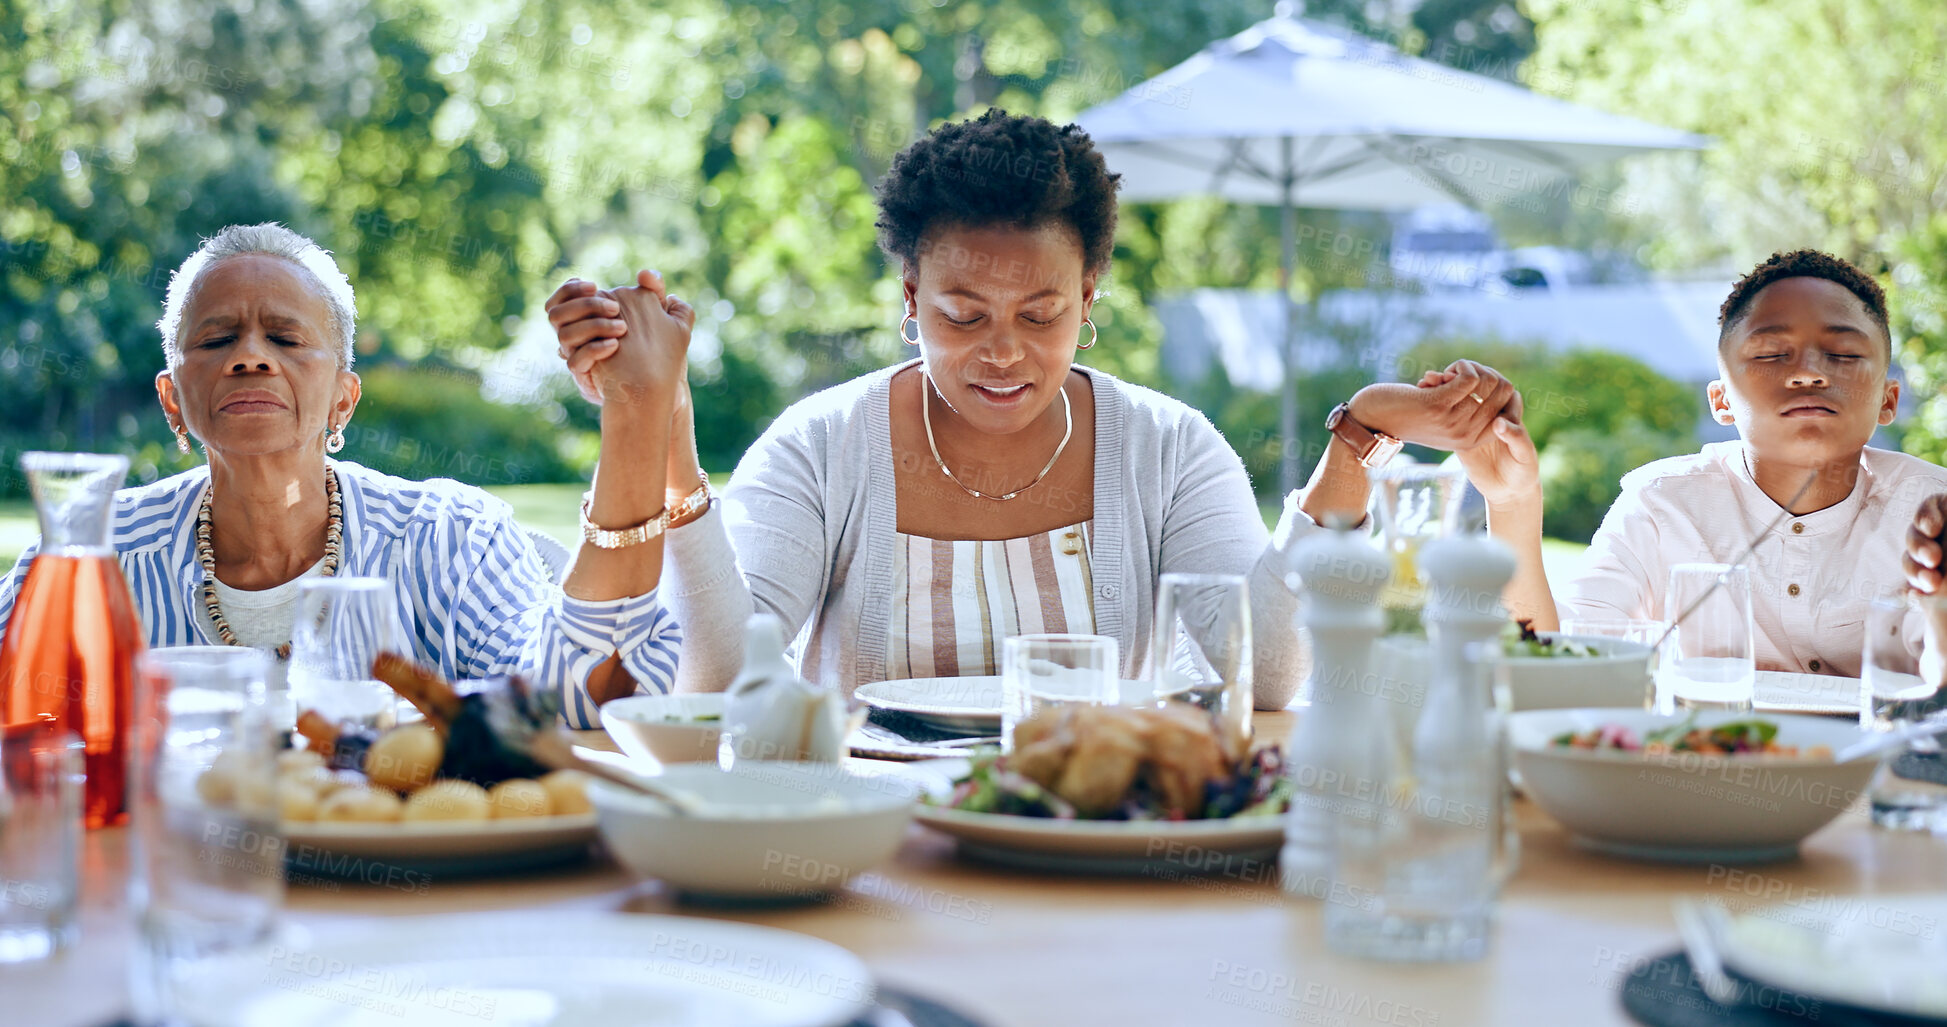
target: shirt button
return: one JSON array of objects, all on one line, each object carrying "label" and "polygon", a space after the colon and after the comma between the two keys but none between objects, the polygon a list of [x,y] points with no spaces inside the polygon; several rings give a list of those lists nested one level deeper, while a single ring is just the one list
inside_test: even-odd
[{"label": "shirt button", "polygon": [[1796,584],[1790,584],[1787,589],[1788,595],[1795,597],[1799,596],[1801,591],[1800,586]]},{"label": "shirt button", "polygon": [[1804,526],[1802,522],[1794,522],[1792,526],[1792,530],[1794,534],[1802,534],[1804,530]]},{"label": "shirt button", "polygon": [[1808,664],[1810,671],[1815,672],[1815,673],[1821,671],[1822,667],[1821,663],[1818,659],[1813,659]]}]

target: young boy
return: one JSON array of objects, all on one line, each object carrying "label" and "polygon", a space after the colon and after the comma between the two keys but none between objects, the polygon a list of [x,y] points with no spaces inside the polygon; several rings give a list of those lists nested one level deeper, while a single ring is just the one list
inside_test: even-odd
[{"label": "young boy", "polygon": [[[1841,258],[1810,250],[1776,254],[1736,283],[1720,309],[1719,377],[1706,388],[1711,416],[1738,429],[1740,441],[1708,444],[1697,454],[1655,461],[1630,473],[1591,543],[1588,569],[1565,587],[1558,606],[1542,574],[1523,575],[1510,585],[1508,604],[1550,628],[1554,619],[1672,618],[1664,599],[1671,566],[1688,562],[1733,563],[1758,538],[1750,557],[1757,669],[1855,676],[1859,673],[1865,615],[1872,599],[1899,596],[1909,584],[1926,593],[1938,588],[1945,470],[1919,458],[1866,446],[1876,427],[1892,423],[1901,385],[1890,378],[1890,335],[1883,291],[1869,276]],[[1488,502],[1491,527],[1497,510],[1537,510],[1540,500],[1533,444],[1520,426],[1503,418],[1490,440],[1459,457]],[[1510,541],[1528,566],[1540,566],[1540,538],[1532,517],[1508,517],[1525,529]],[[1910,614],[1904,640],[1915,654],[1921,651],[1922,620]]]}]

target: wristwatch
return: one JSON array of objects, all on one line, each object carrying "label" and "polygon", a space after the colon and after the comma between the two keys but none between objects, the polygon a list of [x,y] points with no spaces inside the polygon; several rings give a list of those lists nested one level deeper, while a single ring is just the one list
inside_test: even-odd
[{"label": "wristwatch", "polygon": [[1349,446],[1364,467],[1371,469],[1383,466],[1399,452],[1403,445],[1401,440],[1381,432],[1376,432],[1359,423],[1349,412],[1349,403],[1343,401],[1329,412],[1325,422],[1326,429]]}]

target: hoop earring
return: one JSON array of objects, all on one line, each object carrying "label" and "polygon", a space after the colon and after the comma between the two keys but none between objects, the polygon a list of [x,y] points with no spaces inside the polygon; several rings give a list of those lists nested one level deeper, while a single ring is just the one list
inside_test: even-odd
[{"label": "hoop earring", "polygon": [[332,429],[327,433],[325,447],[327,453],[335,454],[343,450],[346,444],[343,425]]},{"label": "hoop earring", "polygon": [[1093,323],[1091,319],[1085,317],[1084,324],[1091,329],[1091,337],[1088,343],[1078,345],[1078,350],[1088,350],[1095,346],[1099,338],[1099,331]]},{"label": "hoop earring", "polygon": [[[900,338],[907,344],[916,346],[920,343],[921,339],[916,316],[908,313],[901,322],[898,330]],[[904,330],[908,323],[912,323],[915,328],[913,335],[909,338]]]},{"label": "hoop earring", "polygon": [[172,430],[175,436],[176,445],[180,452],[186,455],[192,452],[186,431],[182,426],[172,426]]}]

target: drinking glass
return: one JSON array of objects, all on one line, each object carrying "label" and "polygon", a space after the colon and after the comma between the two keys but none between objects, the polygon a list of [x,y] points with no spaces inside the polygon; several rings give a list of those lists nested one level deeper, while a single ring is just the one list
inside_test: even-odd
[{"label": "drinking glass", "polygon": [[1747,568],[1722,564],[1686,563],[1672,566],[1663,609],[1671,620],[1681,619],[1671,636],[1666,659],[1660,663],[1655,679],[1660,702],[1687,709],[1751,710],[1755,680],[1755,657],[1751,579]]},{"label": "drinking glass", "polygon": [[1043,710],[1066,705],[1115,705],[1119,700],[1118,644],[1113,637],[1075,634],[1025,634],[1003,640],[1002,750],[1011,752],[1015,727]]},{"label": "drinking glass", "polygon": [[1466,479],[1462,472],[1424,464],[1400,463],[1370,472],[1380,545],[1392,561],[1392,573],[1381,603],[1388,607],[1416,607],[1425,604],[1425,587],[1418,571],[1418,552],[1427,543],[1457,532]]},{"label": "drinking glass", "polygon": [[1214,713],[1232,737],[1249,738],[1253,703],[1251,622],[1246,579],[1239,575],[1168,573],[1161,576],[1158,589],[1151,661],[1157,683],[1155,692],[1158,702],[1185,702]]},{"label": "drinking glass", "polygon": [[180,988],[203,960],[239,950],[271,936],[284,892],[284,844],[278,825],[274,785],[279,734],[267,707],[264,680],[269,658],[265,652],[242,647],[202,646],[154,649],[139,659],[137,713],[134,726],[130,902],[139,938],[129,980],[139,1023],[171,1023],[181,1014]]},{"label": "drinking glass", "polygon": [[[1915,601],[1880,599],[1871,603],[1867,614],[1861,668],[1861,727],[1881,731],[1891,731],[1903,722],[1920,719],[1947,707],[1947,688],[1937,689],[1922,676],[1918,658],[1907,644],[1908,613],[1941,602],[1934,598]],[[1937,824],[1947,825],[1947,768],[1937,736],[1913,740],[1905,751],[1881,763],[1869,788],[1871,818],[1876,825],[1903,830],[1929,830]]]},{"label": "drinking glass", "polygon": [[82,820],[84,749],[81,739],[56,721],[38,721],[8,727],[0,738],[0,964],[34,961],[56,953],[74,942]]},{"label": "drinking glass", "polygon": [[1615,618],[1572,618],[1561,621],[1561,635],[1597,636],[1639,643],[1651,648],[1647,676],[1644,681],[1644,708],[1669,714],[1674,708],[1660,703],[1654,680],[1664,658],[1663,650],[1668,647],[1666,637],[1668,622],[1659,620]]},{"label": "drinking glass", "polygon": [[304,580],[299,587],[298,609],[293,628],[291,664],[288,677],[291,699],[298,712],[313,710],[335,724],[349,724],[381,731],[394,726],[399,699],[390,687],[372,675],[373,660],[383,652],[410,653],[393,590],[386,580],[373,577],[337,577]]}]

